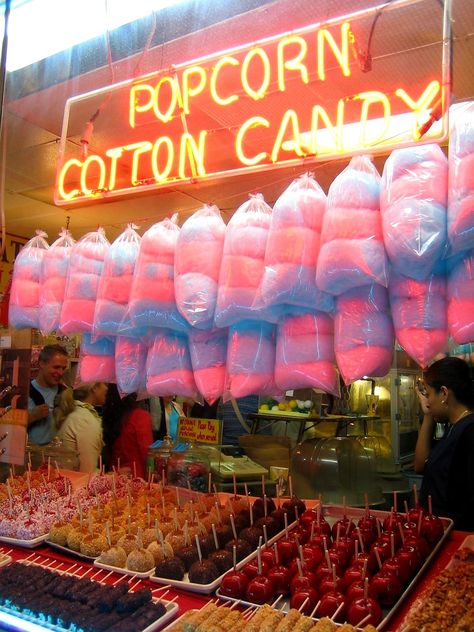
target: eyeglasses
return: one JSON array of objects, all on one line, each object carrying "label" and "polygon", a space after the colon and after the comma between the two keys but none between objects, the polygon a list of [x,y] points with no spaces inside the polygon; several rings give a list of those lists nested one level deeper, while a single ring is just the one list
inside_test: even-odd
[{"label": "eyeglasses", "polygon": [[428,394],[426,387],[422,379],[417,379],[417,389],[420,394],[426,397]]}]

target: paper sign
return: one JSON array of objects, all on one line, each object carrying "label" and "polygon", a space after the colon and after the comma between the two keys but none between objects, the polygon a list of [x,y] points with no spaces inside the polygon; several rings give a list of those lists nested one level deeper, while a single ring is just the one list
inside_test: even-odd
[{"label": "paper sign", "polygon": [[[1,417],[0,430],[0,462],[18,465],[24,465],[25,459],[25,452],[27,437],[27,425],[28,413],[26,410],[12,409]],[[6,409],[0,409],[0,414]]]},{"label": "paper sign", "polygon": [[214,419],[208,419],[185,417],[180,417],[178,427],[178,439],[185,442],[193,442],[217,445],[221,443],[222,427],[220,420]]}]

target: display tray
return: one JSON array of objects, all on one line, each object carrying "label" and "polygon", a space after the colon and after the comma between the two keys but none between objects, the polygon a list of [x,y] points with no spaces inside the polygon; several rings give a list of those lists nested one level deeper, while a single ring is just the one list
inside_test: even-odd
[{"label": "display tray", "polygon": [[3,553],[0,552],[0,567],[2,567],[8,564],[12,561],[12,557],[10,555]]},{"label": "display tray", "polygon": [[[2,605],[0,608],[0,623],[4,623],[10,626],[14,629],[19,630],[27,629],[31,632],[40,632],[46,630],[50,630],[54,632],[70,632],[71,627],[65,628],[23,613],[21,613]],[[168,628],[168,624],[177,614],[179,607],[176,603],[163,600],[161,600],[166,609],[165,614],[159,619],[140,631],[141,632],[152,632],[160,630],[165,626]],[[28,626],[23,624],[28,623]],[[160,600],[153,600],[156,602]]]},{"label": "display tray", "polygon": [[[149,577],[150,580],[157,583],[167,585],[190,592],[206,595],[213,593],[217,589],[220,584],[222,579],[226,573],[222,574],[211,583],[207,584],[198,584],[189,581],[188,573],[185,573],[183,580],[175,580],[157,576],[153,574]],[[251,560],[256,557],[257,551],[255,550],[250,554],[239,562],[236,566],[238,570]],[[272,538],[268,540],[268,545],[270,546],[285,534],[284,530],[277,534]],[[294,528],[297,523],[295,522],[288,526],[288,531]]]},{"label": "display tray", "polygon": [[[424,613],[429,606],[429,596],[434,580],[432,580],[412,604],[400,626],[401,632],[413,630],[415,626],[420,625],[416,619],[419,613]],[[454,571],[464,562],[474,565],[474,534],[466,537],[455,552],[450,560],[446,565],[441,573],[445,571]],[[451,602],[450,606],[453,612],[457,610],[454,601],[454,593],[456,586],[450,585]],[[444,602],[446,595],[444,594],[435,599],[436,603],[435,607],[438,612],[441,608],[441,604]],[[460,581],[460,590],[464,592],[465,588]],[[434,628],[432,623],[429,629],[436,629]],[[447,629],[444,624],[442,629]],[[464,601],[464,593],[461,597]],[[461,629],[472,629],[467,627]]]},{"label": "display tray", "polygon": [[272,411],[270,410],[266,411],[262,411],[260,410],[255,414],[260,415],[280,417],[292,417],[310,419],[316,418],[310,414],[312,413],[304,413],[292,411]]},{"label": "display tray", "polygon": [[17,546],[25,548],[33,548],[38,546],[44,543],[50,533],[45,534],[32,539],[26,540],[18,539],[5,536],[0,536],[0,541],[8,544]]},{"label": "display tray", "polygon": [[[32,632],[40,632],[44,630],[51,630],[57,632],[70,632],[72,626],[65,628],[59,625],[50,623],[44,619],[44,615],[37,617],[15,610],[4,605],[0,605],[0,624],[5,623],[15,630],[24,630],[28,629]],[[161,617],[146,627],[137,632],[154,632],[160,630],[170,622],[177,614],[179,610],[178,604],[173,601],[152,597],[152,600],[155,604],[161,602],[165,608],[165,614]],[[37,557],[33,560],[20,560],[23,564],[43,567],[53,571],[57,571],[61,574],[70,575],[77,575],[77,564],[73,564],[74,572],[70,573],[66,570],[59,570],[59,568],[51,568],[51,562],[47,557],[41,562],[37,562]],[[96,583],[103,584],[102,580],[92,577],[91,580]],[[28,626],[23,624],[27,622]],[[134,589],[136,588],[137,584],[135,584]]]},{"label": "display tray", "polygon": [[192,609],[187,611],[181,615],[175,620],[164,628],[163,627],[162,632],[173,632],[173,630],[176,630],[176,632],[181,632],[181,628],[180,625],[182,621],[185,617],[198,611],[197,609]]},{"label": "display tray", "polygon": [[52,548],[67,555],[89,562],[93,562],[98,558],[94,557],[85,555],[80,552],[81,551],[76,551],[70,548],[51,541],[47,539],[43,541],[45,545],[46,544]]},{"label": "display tray", "polygon": [[104,570],[111,571],[121,574],[143,579],[148,578],[154,573],[154,567],[148,571],[144,572],[139,572],[135,571],[125,568],[113,566],[102,563],[98,561],[98,558],[94,558],[93,566],[94,566]]},{"label": "display tray", "polygon": [[[444,534],[430,553],[416,574],[405,588],[402,594],[395,604],[391,607],[382,607],[383,615],[382,621],[377,625],[377,629],[381,630],[385,628],[395,613],[401,606],[442,546],[453,526],[452,520],[445,518],[441,518],[444,526]],[[331,525],[344,516],[344,511],[349,518],[357,519],[363,516],[365,511],[364,509],[349,507],[344,508],[342,505],[324,505],[323,513],[325,518]],[[238,601],[241,606],[247,607],[258,605],[253,602],[234,598],[221,594],[218,588],[216,594],[221,600],[234,602]],[[379,510],[371,510],[371,514],[378,517],[382,520],[386,517],[390,515],[390,512]],[[286,612],[289,610],[289,597],[279,601],[278,608]],[[306,501],[307,508],[314,507],[318,501]],[[284,532],[275,536],[274,541],[283,536]],[[293,528],[296,523],[292,523]]]}]

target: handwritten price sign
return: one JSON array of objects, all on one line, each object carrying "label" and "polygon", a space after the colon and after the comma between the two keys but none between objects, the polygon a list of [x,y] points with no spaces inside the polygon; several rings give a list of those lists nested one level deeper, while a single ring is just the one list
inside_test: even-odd
[{"label": "handwritten price sign", "polygon": [[206,419],[186,417],[180,417],[178,425],[178,439],[183,442],[193,442],[217,445],[221,443],[222,430],[222,426],[220,421],[216,419]]}]

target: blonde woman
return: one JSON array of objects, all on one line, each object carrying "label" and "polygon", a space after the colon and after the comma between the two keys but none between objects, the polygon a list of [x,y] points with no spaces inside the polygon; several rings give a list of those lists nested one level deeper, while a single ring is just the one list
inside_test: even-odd
[{"label": "blonde woman", "polygon": [[104,404],[108,388],[104,382],[82,383],[73,390],[67,389],[61,393],[59,403],[55,413],[57,435],[63,443],[64,447],[75,451],[79,453],[80,472],[93,472],[97,470],[100,455],[103,447],[102,428],[102,420],[95,408]]}]

